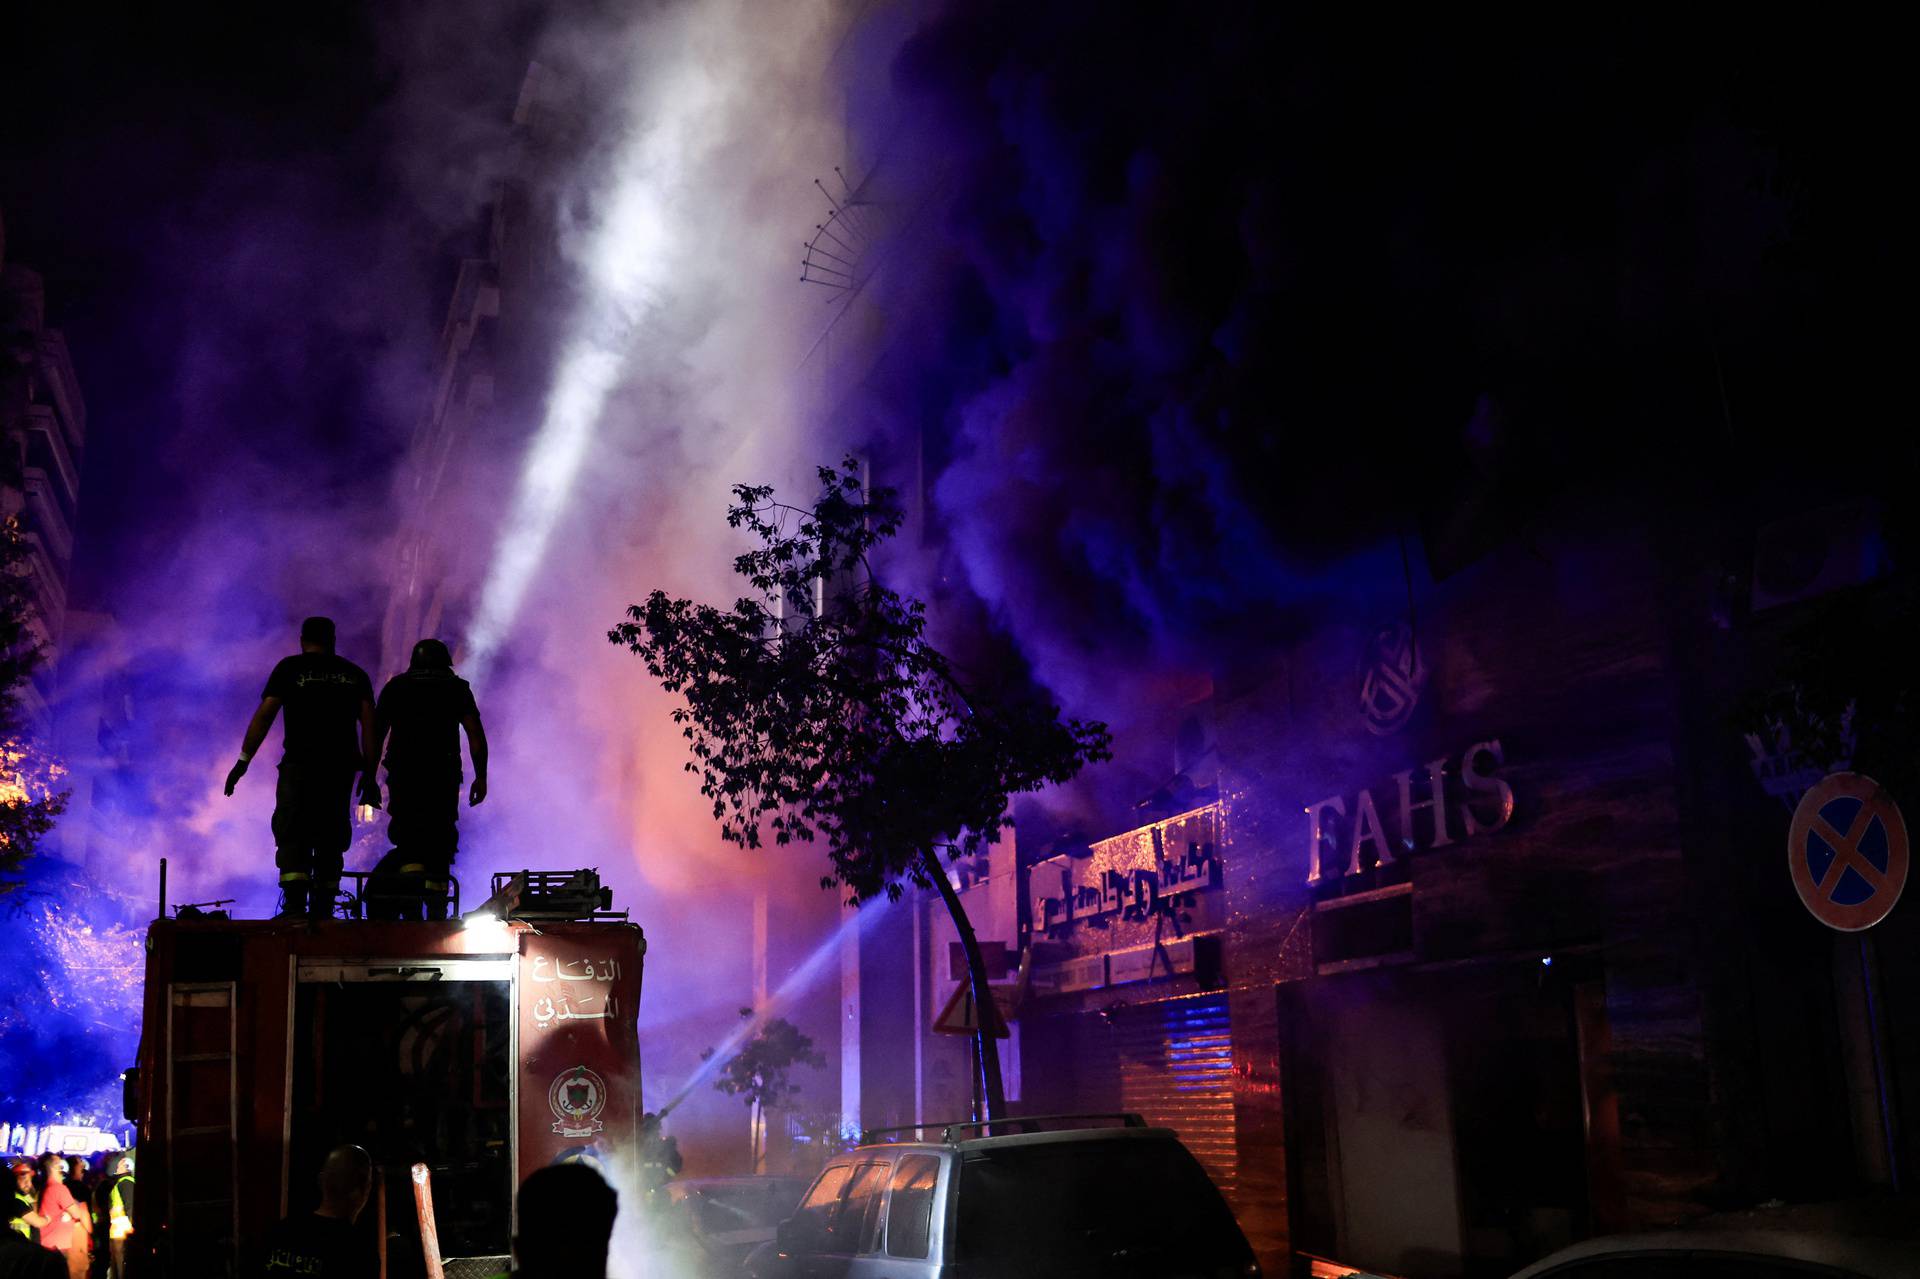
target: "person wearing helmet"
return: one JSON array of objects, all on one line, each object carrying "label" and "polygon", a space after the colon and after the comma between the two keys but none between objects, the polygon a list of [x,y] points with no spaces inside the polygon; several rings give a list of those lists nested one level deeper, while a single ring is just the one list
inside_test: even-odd
[{"label": "person wearing helmet", "polygon": [[34,1177],[34,1165],[27,1159],[16,1159],[11,1165],[10,1172],[13,1178],[11,1199],[19,1208],[8,1219],[9,1230],[36,1244],[40,1243],[40,1227],[46,1224],[46,1219],[38,1213],[39,1196]]},{"label": "person wearing helmet", "polygon": [[458,803],[462,777],[459,735],[464,728],[475,774],[467,792],[469,805],[479,805],[487,795],[487,741],[471,687],[454,673],[450,650],[438,639],[423,639],[414,646],[408,670],[387,682],[376,704],[374,739],[376,752],[384,742],[391,851],[376,867],[370,894],[391,918],[444,918],[447,883],[457,850]]},{"label": "person wearing helmet", "polygon": [[224,791],[231,797],[280,709],[285,707],[284,752],[280,763],[272,825],[285,916],[330,917],[346,852],[352,841],[352,805],[355,773],[362,774],[362,802],[378,806],[379,798],[372,776],[378,750],[373,741],[374,715],[371,680],[363,669],[335,653],[335,625],[329,617],[307,617],[300,628],[300,652],[276,664],[244,735],[241,755],[226,777]]},{"label": "person wearing helmet", "polygon": [[65,1279],[67,1269],[60,1254],[50,1252],[29,1238],[21,1229],[25,1218],[37,1214],[16,1199],[10,1197],[0,1202],[0,1222],[6,1227],[0,1230],[0,1279]]},{"label": "person wearing helmet", "polygon": [[96,1250],[103,1254],[104,1265],[96,1261],[95,1274],[106,1274],[111,1279],[126,1279],[126,1244],[133,1232],[133,1213],[135,1185],[133,1156],[130,1151],[108,1156],[103,1165],[103,1175],[97,1180],[93,1196],[94,1231],[96,1240],[105,1239],[105,1248]]}]

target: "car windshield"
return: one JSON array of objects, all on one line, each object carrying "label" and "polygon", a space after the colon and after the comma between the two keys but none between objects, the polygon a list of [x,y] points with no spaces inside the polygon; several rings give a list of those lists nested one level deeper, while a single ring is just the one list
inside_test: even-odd
[{"label": "car windshield", "polygon": [[1192,1156],[1174,1140],[1119,1141],[1009,1146],[969,1156],[963,1163],[958,1201],[958,1255],[983,1275],[1114,1276],[1162,1274],[1169,1259],[1202,1273],[1251,1257],[1223,1199]]}]

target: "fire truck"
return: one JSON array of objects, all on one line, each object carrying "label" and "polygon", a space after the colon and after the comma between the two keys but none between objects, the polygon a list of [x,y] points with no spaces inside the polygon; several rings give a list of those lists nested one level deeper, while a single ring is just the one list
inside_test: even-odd
[{"label": "fire truck", "polygon": [[353,875],[338,919],[237,920],[186,908],[149,930],[140,1061],[128,1075],[128,1117],[136,1126],[140,1162],[131,1271],[140,1276],[221,1276],[251,1269],[274,1222],[318,1206],[318,1171],[329,1150],[347,1142],[365,1147],[375,1159],[375,1192],[358,1225],[382,1256],[382,1274],[490,1275],[507,1269],[516,1187],[536,1167],[570,1159],[591,1160],[609,1171],[638,1158],[642,1115],[636,1023],[645,941],[592,871],[497,874],[489,903],[461,919],[456,896],[450,920],[386,920]]}]

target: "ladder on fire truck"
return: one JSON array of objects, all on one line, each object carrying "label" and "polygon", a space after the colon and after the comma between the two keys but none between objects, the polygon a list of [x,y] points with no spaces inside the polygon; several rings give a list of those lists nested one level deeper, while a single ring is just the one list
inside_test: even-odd
[{"label": "ladder on fire truck", "polygon": [[205,1247],[232,1256],[238,1232],[238,1204],[235,982],[171,983],[167,1027],[165,1134],[167,1218],[175,1251]]}]

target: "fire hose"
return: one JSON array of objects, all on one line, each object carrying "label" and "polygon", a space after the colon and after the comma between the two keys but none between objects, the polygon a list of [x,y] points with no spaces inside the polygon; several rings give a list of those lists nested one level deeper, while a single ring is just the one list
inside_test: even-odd
[{"label": "fire hose", "polygon": [[425,1162],[413,1164],[411,1172],[427,1279],[445,1279],[438,1243],[432,1200],[429,1168]]},{"label": "fire hose", "polygon": [[387,1208],[384,1169],[377,1163],[373,1170],[373,1196],[375,1205],[378,1272],[378,1279],[387,1279]]}]

